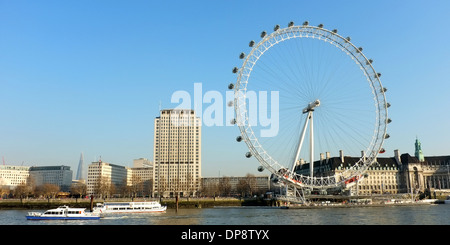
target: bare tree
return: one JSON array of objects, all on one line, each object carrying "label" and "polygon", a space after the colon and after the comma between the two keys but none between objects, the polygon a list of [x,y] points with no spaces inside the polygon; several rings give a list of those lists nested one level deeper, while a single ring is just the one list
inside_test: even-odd
[{"label": "bare tree", "polygon": [[44,197],[48,199],[55,198],[59,191],[60,191],[60,187],[56,185],[47,183],[44,184],[36,187],[36,194],[37,194]]},{"label": "bare tree", "polygon": [[94,191],[99,197],[105,199],[115,192],[116,188],[115,187],[111,182],[110,178],[109,178],[105,176],[101,176],[101,177],[97,179],[97,183],[95,184]]},{"label": "bare tree", "polygon": [[229,177],[223,177],[219,179],[218,189],[220,193],[221,196],[229,196],[231,192],[231,188],[230,179]]},{"label": "bare tree", "polygon": [[147,180],[143,182],[143,195],[146,196],[153,196],[152,192],[153,184],[153,180],[151,179],[149,180]]},{"label": "bare tree", "polygon": [[241,193],[242,196],[248,196],[246,195],[252,196],[257,190],[257,183],[256,178],[255,176],[251,174],[247,174],[244,179],[239,180],[238,184],[236,188],[237,188],[238,193]]},{"label": "bare tree", "polygon": [[255,193],[257,189],[256,177],[252,174],[247,174],[245,177],[248,187],[248,191],[251,197],[252,195],[253,197],[253,193]]},{"label": "bare tree", "polygon": [[23,182],[15,188],[13,194],[16,198],[19,197],[22,203],[23,199],[24,198],[25,198],[32,194],[33,190],[24,182]]},{"label": "bare tree", "polygon": [[138,176],[134,174],[132,176],[131,182],[132,182],[130,187],[130,191],[133,197],[142,196],[142,195],[144,188],[143,182],[141,177]]},{"label": "bare tree", "polygon": [[121,196],[124,197],[130,196],[131,197],[132,190],[131,186],[128,186],[126,177],[124,178],[121,183],[117,186],[117,192],[120,193]]},{"label": "bare tree", "polygon": [[8,188],[4,188],[4,187],[0,185],[0,199],[4,197],[6,195],[10,194],[10,189]]},{"label": "bare tree", "polygon": [[82,183],[75,183],[71,185],[70,191],[72,195],[76,196],[76,198],[79,198],[86,195],[87,193],[87,188],[86,184]]},{"label": "bare tree", "polygon": [[202,194],[206,196],[215,196],[219,194],[219,191],[218,184],[213,182],[206,182],[208,183],[203,182],[201,189]]},{"label": "bare tree", "polygon": [[241,194],[242,197],[246,196],[246,195],[249,191],[249,187],[246,180],[244,179],[240,179],[238,182],[237,187],[236,185],[237,192]]},{"label": "bare tree", "polygon": [[188,171],[186,181],[187,181],[186,186],[186,190],[188,191],[188,195],[191,196],[191,195],[193,196],[196,191],[196,181],[192,173]]}]

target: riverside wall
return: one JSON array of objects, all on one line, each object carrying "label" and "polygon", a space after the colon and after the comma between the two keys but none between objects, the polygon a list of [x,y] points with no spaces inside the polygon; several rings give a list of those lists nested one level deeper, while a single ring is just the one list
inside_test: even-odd
[{"label": "riverside wall", "polygon": [[[91,199],[85,199],[64,198],[58,199],[55,199],[0,199],[0,209],[25,209],[29,210],[34,209],[49,209],[64,205],[67,205],[71,207],[90,209],[91,203]],[[268,205],[264,202],[251,200],[232,198],[178,198],[178,208],[209,208],[219,206],[231,206],[262,205]],[[169,208],[177,208],[177,202],[175,198],[149,199],[137,199],[124,198],[102,199],[93,198],[93,203],[94,207],[98,203],[108,202],[151,201],[159,201],[163,206],[167,206]]]},{"label": "riverside wall", "polygon": [[[94,208],[97,203],[109,202],[150,201],[159,201],[163,206],[167,206],[168,209],[199,208],[230,207],[255,206],[280,207],[285,208],[330,208],[371,207],[394,206],[417,205],[444,204],[443,200],[438,200],[430,202],[403,202],[399,203],[385,202],[361,203],[334,202],[326,204],[322,202],[309,202],[308,205],[300,205],[273,200],[266,200],[259,198],[247,198],[243,199],[235,198],[179,198],[178,201],[174,198],[150,199],[137,199],[123,198],[101,199],[96,198],[92,200]],[[91,200],[86,198],[84,199],[63,198],[59,199],[0,199],[0,210],[9,209],[23,209],[27,210],[46,209],[50,209],[65,205],[76,208],[85,208],[89,210],[91,206]]]}]

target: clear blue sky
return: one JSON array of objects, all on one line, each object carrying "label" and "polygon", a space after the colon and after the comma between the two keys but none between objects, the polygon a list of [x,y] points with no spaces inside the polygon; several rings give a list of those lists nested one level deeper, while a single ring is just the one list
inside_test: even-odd
[{"label": "clear blue sky", "polygon": [[[446,0],[416,1],[262,1],[229,0],[213,1],[48,1],[0,0],[0,153],[10,165],[71,165],[75,177],[80,153],[84,152],[86,165],[101,156],[104,161],[122,165],[131,165],[133,159],[143,157],[153,159],[153,120],[159,113],[159,103],[164,108],[176,107],[170,100],[173,93],[178,90],[193,92],[194,83],[202,83],[203,91],[215,90],[225,94],[227,84],[236,80],[231,68],[240,65],[239,52],[248,51],[249,40],[258,40],[261,30],[271,30],[276,23],[285,27],[290,20],[298,24],[306,20],[315,25],[322,23],[329,29],[337,28],[342,35],[352,37],[352,42],[364,48],[364,53],[375,61],[374,66],[382,75],[383,85],[388,88],[388,101],[393,105],[388,112],[393,121],[388,130],[391,137],[385,144],[386,152],[383,156],[392,156],[394,149],[413,154],[415,137],[419,137],[425,155],[450,155],[450,123],[450,81],[448,73],[450,69],[450,31],[450,2]],[[235,176],[256,173],[257,163],[255,159],[246,159],[243,155],[247,150],[244,144],[237,144],[234,139],[240,133],[236,127],[203,127],[203,176],[231,175]]]}]

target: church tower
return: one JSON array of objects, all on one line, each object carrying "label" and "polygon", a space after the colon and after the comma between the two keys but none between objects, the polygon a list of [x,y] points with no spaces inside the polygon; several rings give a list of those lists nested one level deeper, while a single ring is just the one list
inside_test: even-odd
[{"label": "church tower", "polygon": [[419,162],[424,162],[424,156],[421,148],[421,144],[418,139],[419,138],[416,138],[415,147],[415,157],[419,159]]}]

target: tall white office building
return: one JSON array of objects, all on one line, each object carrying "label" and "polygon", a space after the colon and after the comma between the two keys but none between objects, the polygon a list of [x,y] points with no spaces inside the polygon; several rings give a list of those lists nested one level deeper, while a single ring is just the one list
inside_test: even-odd
[{"label": "tall white office building", "polygon": [[201,174],[201,120],[196,115],[194,110],[186,109],[166,109],[160,111],[160,116],[155,118],[154,129],[154,193],[158,196],[195,196],[200,188]]}]

